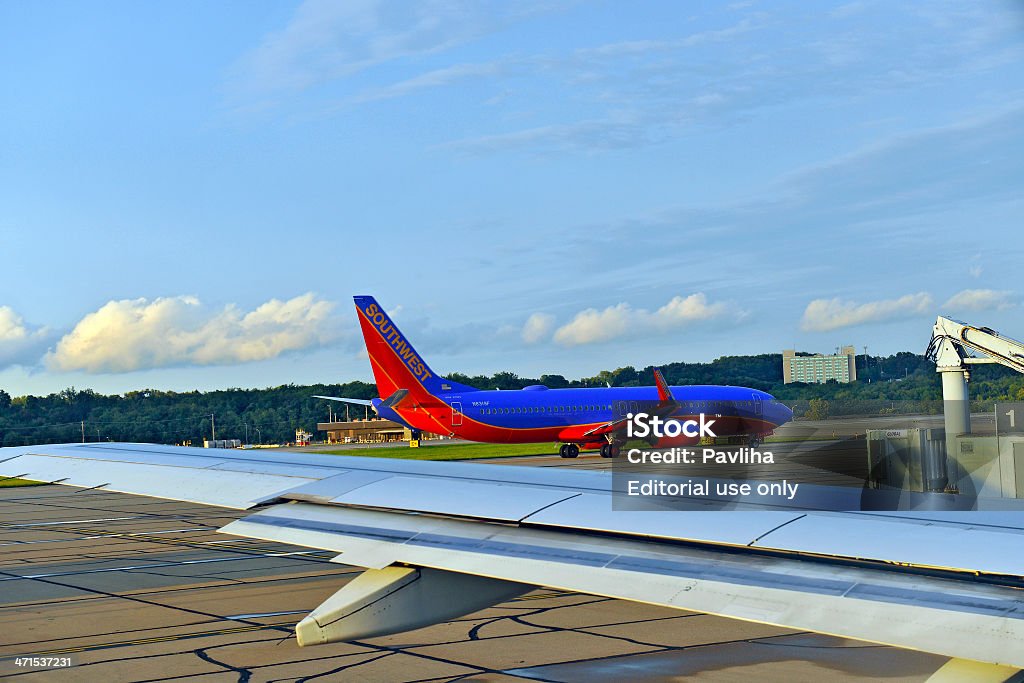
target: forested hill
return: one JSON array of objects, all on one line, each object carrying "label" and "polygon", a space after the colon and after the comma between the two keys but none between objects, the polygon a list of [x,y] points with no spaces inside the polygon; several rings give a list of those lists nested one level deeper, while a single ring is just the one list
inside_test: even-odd
[{"label": "forested hill", "polygon": [[[0,389],[0,443],[5,446],[60,442],[103,440],[201,444],[215,424],[217,438],[239,438],[254,443],[279,443],[293,441],[296,428],[314,431],[317,423],[327,421],[330,411],[345,416],[345,406],[312,398],[314,394],[364,398],[377,397],[375,386],[360,381],[345,384],[289,385],[264,389],[235,389],[181,393],[142,389],[113,397],[71,388],[45,397],[27,396],[13,397]],[[781,354],[723,357],[709,363],[671,363],[661,367],[672,385],[705,384],[732,384],[764,390],[786,401],[822,398],[845,400],[925,401],[941,399],[940,381],[933,364],[917,354],[901,353],[887,357],[868,357],[865,369],[864,356],[857,356],[858,382],[850,384],[803,385],[782,383]],[[468,376],[454,372],[448,377],[479,388],[511,390],[534,384],[546,384],[549,388],[653,385],[652,367],[641,370],[627,367],[572,381],[558,374],[526,379],[508,371],[488,376]],[[1024,400],[1024,377],[1000,366],[978,366],[973,372],[971,387],[972,397],[981,400]],[[363,408],[350,407],[352,419],[363,416]]]}]

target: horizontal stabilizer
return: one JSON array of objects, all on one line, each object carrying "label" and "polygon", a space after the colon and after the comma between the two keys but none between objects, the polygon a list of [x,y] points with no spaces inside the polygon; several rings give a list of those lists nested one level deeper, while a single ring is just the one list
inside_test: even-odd
[{"label": "horizontal stabilizer", "polygon": [[373,403],[371,400],[341,397],[324,396],[320,395],[314,395],[313,398],[335,401],[352,404],[373,407]]},{"label": "horizontal stabilizer", "polygon": [[403,407],[403,404],[409,395],[409,389],[398,389],[380,404],[382,408],[394,409]]}]

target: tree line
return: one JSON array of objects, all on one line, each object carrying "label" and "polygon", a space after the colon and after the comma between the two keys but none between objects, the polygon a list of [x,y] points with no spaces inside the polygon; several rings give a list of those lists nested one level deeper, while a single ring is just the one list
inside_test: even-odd
[{"label": "tree line", "polygon": [[[296,428],[314,432],[318,422],[326,422],[331,415],[346,417],[345,405],[312,398],[314,394],[368,399],[378,396],[374,384],[356,381],[342,384],[288,385],[262,389],[230,389],[201,392],[171,392],[152,389],[128,392],[122,395],[103,395],[88,389],[69,388],[47,396],[12,396],[0,389],[0,446],[83,441],[126,441],[200,445],[216,431],[217,438],[236,438],[256,445],[292,442]],[[805,415],[813,399],[828,400],[833,415],[842,414],[842,405],[858,406],[847,411],[880,412],[895,410],[896,401],[926,413],[941,410],[941,383],[933,364],[920,355],[904,352],[885,357],[857,356],[857,383],[783,384],[781,354],[722,357],[707,363],[671,363],[660,366],[671,385],[718,384],[745,386],[768,392],[793,406],[798,415]],[[653,365],[639,370],[629,366],[570,381],[562,375],[545,374],[533,379],[505,371],[487,375],[448,374],[451,379],[482,389],[514,390],[540,383],[550,388],[653,385]],[[972,369],[971,399],[980,402],[1024,400],[1024,376],[997,365],[982,365]],[[369,414],[362,407],[352,406],[346,409],[352,420]]]}]

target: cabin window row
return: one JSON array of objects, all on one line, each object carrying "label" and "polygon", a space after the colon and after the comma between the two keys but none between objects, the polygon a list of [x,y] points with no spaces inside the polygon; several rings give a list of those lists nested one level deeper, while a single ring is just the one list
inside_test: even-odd
[{"label": "cabin window row", "polygon": [[537,406],[502,408],[480,408],[481,414],[530,414],[570,412],[596,411],[601,410],[611,410],[611,405],[588,405],[584,406]]},{"label": "cabin window row", "polygon": [[[480,414],[537,414],[575,412],[587,412],[603,410],[612,410],[612,405],[588,405],[582,406],[574,405],[572,406],[536,406],[501,408],[480,408]],[[694,410],[715,409],[723,409],[731,407],[750,407],[755,402],[751,401],[688,401],[681,404],[683,408]],[[631,401],[628,408],[633,412],[638,412],[640,406]]]}]

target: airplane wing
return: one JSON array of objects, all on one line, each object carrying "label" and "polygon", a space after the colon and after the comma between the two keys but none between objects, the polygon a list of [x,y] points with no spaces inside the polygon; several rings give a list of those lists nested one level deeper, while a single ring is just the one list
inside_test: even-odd
[{"label": "airplane wing", "polygon": [[946,655],[970,671],[996,675],[1024,666],[1024,521],[1017,512],[928,513],[841,513],[774,510],[629,512],[612,510],[610,474],[592,471],[267,452],[106,443],[0,448],[0,475],[245,509],[259,509],[221,529],[225,533],[325,549],[339,554],[332,561],[367,568],[297,625],[299,644],[307,645],[398,632],[460,616],[540,586],[680,608]]},{"label": "airplane wing", "polygon": [[592,428],[583,432],[582,437],[590,437],[601,436],[607,433],[611,433],[623,429],[628,421],[628,417],[624,417],[607,422]]},{"label": "airplane wing", "polygon": [[[629,418],[624,416],[590,428],[583,431],[570,428],[559,434],[559,438],[569,441],[600,437],[604,435],[624,431]],[[651,410],[655,415],[669,415],[680,405],[675,399],[667,382],[660,369],[654,368],[653,372],[658,393],[658,405]]]}]

